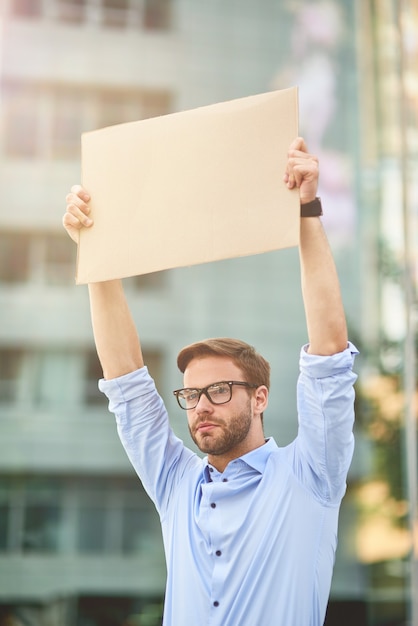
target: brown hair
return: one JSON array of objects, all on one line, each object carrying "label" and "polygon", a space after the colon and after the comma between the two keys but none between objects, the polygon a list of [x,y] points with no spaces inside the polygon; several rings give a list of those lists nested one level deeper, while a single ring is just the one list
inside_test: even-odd
[{"label": "brown hair", "polygon": [[270,365],[252,346],[240,340],[228,338],[213,338],[200,341],[187,346],[182,349],[178,355],[177,360],[177,364],[180,371],[184,373],[188,365],[193,359],[210,356],[228,357],[240,368],[247,382],[258,386],[265,385],[269,390],[270,384]]}]

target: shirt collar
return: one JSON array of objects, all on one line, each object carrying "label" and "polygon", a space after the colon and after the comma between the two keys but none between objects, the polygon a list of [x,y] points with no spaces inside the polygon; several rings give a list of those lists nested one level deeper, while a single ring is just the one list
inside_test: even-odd
[{"label": "shirt collar", "polygon": [[266,439],[266,443],[239,458],[254,469],[260,473],[263,473],[268,459],[270,455],[277,447],[276,443],[272,437]]},{"label": "shirt collar", "polygon": [[[263,473],[270,455],[273,451],[277,449],[277,445],[273,437],[271,437],[266,439],[266,443],[238,458],[243,462],[261,474]],[[207,457],[204,457],[204,463],[203,474],[206,482],[211,482],[210,467],[208,463]]]}]

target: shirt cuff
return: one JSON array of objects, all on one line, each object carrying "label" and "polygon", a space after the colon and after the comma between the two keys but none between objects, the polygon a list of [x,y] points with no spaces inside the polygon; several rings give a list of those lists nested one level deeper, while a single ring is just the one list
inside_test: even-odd
[{"label": "shirt cuff", "polygon": [[149,374],[146,366],[143,367],[122,376],[106,380],[100,378],[98,385],[100,390],[113,402],[126,402],[154,391],[155,387],[155,383]]},{"label": "shirt cuff", "polygon": [[357,348],[350,342],[348,342],[347,348],[342,352],[327,356],[316,355],[307,353],[308,344],[302,347],[301,351],[299,364],[301,373],[305,374],[312,378],[323,378],[337,375],[352,369],[354,362],[355,356],[359,354]]}]

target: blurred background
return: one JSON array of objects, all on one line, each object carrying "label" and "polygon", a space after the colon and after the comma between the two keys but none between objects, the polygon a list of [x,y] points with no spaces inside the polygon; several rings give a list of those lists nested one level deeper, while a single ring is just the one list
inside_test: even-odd
[{"label": "blurred background", "polygon": [[[326,626],[418,626],[417,420],[416,385],[418,230],[418,5],[412,0],[1,0],[0,29],[0,420],[0,626],[159,626],[166,573],[158,518],[120,447],[113,418],[96,386],[101,373],[93,346],[86,289],[74,285],[76,250],[60,226],[68,189],[81,180],[80,136],[83,131],[174,112],[295,85],[299,86],[300,132],[321,163],[320,193],[325,209],[324,221],[338,266],[352,341],[362,350],[358,361],[356,450],[340,518],[339,544]],[[207,336],[235,336],[254,344],[272,364],[271,404],[265,418],[266,433],[285,446],[296,434],[295,386],[300,346],[306,341],[296,249],[127,279],[125,288],[142,336],[146,360],[170,411],[175,432],[189,442],[185,421],[170,391],[182,385],[174,360],[181,346]]]}]

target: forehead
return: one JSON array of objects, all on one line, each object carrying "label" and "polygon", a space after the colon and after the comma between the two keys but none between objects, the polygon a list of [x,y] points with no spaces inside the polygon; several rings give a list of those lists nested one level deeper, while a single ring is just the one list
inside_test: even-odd
[{"label": "forehead", "polygon": [[205,387],[215,382],[226,380],[244,380],[242,371],[229,357],[213,356],[207,356],[192,359],[188,365],[184,373],[184,387]]}]

